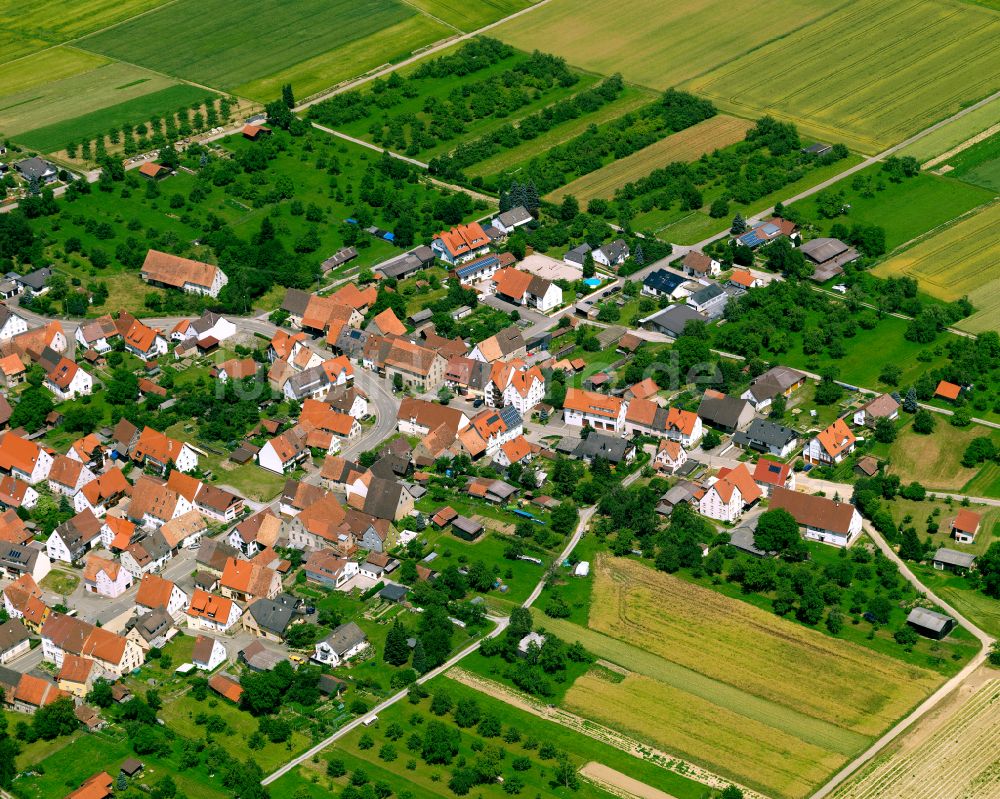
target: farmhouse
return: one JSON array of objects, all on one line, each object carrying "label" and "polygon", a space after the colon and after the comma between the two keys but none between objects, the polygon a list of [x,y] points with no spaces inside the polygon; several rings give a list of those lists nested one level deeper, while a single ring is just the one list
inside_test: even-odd
[{"label": "farmhouse", "polygon": [[433,264],[436,256],[433,249],[425,245],[421,245],[413,250],[377,266],[376,270],[386,277],[401,280],[420,270],[424,269]]},{"label": "farmhouse", "polygon": [[186,292],[205,295],[215,298],[228,282],[228,278],[223,271],[216,266],[150,249],[140,271],[142,279],[152,284],[181,290]]},{"label": "farmhouse", "polygon": [[788,511],[804,529],[804,534],[806,538],[839,547],[849,546],[862,530],[862,519],[860,514],[852,504],[796,492],[780,487],[772,489],[770,509],[782,508]]},{"label": "farmhouse", "polygon": [[434,236],[431,246],[440,258],[453,265],[463,263],[487,252],[491,241],[478,222],[473,222],[467,225],[460,225],[448,231],[442,231]]},{"label": "farmhouse", "polygon": [[857,251],[838,239],[830,238],[817,238],[802,244],[800,250],[809,262],[814,265],[814,271],[810,279],[817,282],[824,282],[844,272],[843,266],[861,257]]}]

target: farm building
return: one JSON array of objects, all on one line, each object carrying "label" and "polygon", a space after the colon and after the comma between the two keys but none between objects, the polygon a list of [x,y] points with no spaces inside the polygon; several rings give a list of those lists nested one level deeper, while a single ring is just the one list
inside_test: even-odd
[{"label": "farm building", "polygon": [[955,626],[955,620],[947,615],[921,607],[916,607],[908,614],[907,623],[923,636],[939,640],[945,638]]},{"label": "farm building", "polygon": [[938,549],[933,558],[932,562],[935,569],[940,570],[947,570],[962,573],[972,569],[974,567],[976,559],[974,555],[943,547]]},{"label": "farm building", "polygon": [[810,278],[817,282],[823,282],[843,273],[843,267],[860,257],[858,251],[839,240],[832,238],[817,238],[803,244],[800,248],[808,263],[814,265],[814,271]]}]

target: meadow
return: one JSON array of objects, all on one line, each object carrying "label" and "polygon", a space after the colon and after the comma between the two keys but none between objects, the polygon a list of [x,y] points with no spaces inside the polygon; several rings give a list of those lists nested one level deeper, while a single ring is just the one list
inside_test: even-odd
[{"label": "meadow", "polygon": [[462,32],[473,31],[532,5],[537,0],[477,0],[471,3],[460,0],[408,0],[408,4],[418,9],[427,15],[440,20]]},{"label": "meadow", "polygon": [[1000,14],[957,0],[886,0],[876,3],[854,0],[815,22],[687,82],[683,87],[712,99],[721,108],[749,117],[766,113],[793,122],[813,134],[832,141],[841,141],[862,152],[875,153],[958,111],[966,101],[981,99],[995,90],[995,46],[1000,33]]},{"label": "meadow", "polygon": [[[965,576],[935,569],[930,565],[915,565],[914,570],[921,582],[974,624],[994,637],[1000,636],[1000,601],[987,596]],[[956,548],[952,540],[949,548]]]},{"label": "meadow", "polygon": [[1000,132],[993,135],[979,142],[947,159],[948,175],[990,190],[1000,195]]},{"label": "meadow", "polygon": [[717,115],[686,129],[673,134],[622,159],[613,162],[596,171],[583,176],[546,196],[546,201],[559,202],[564,195],[573,195],[582,203],[594,198],[612,199],[616,189],[648,174],[652,170],[676,161],[695,161],[702,155],[743,140],[747,131],[754,125],[751,121],[725,115]]},{"label": "meadow", "polygon": [[945,416],[935,414],[935,431],[927,435],[915,433],[912,429],[912,420],[907,421],[899,430],[896,440],[891,444],[876,444],[873,451],[878,456],[889,461],[888,473],[898,475],[904,483],[918,481],[929,490],[958,491],[978,474],[979,469],[962,467],[961,460],[965,449],[973,438],[987,434],[987,430],[975,424],[965,428],[956,428],[949,424]]},{"label": "meadow", "polygon": [[992,200],[995,192],[951,178],[925,173],[894,183],[887,179],[880,165],[876,164],[836,183],[820,194],[842,193],[844,204],[850,207],[847,213],[831,219],[822,217],[817,210],[818,193],[793,205],[803,216],[804,220],[826,235],[833,224],[840,223],[849,227],[854,224],[877,225],[885,229],[887,253]]},{"label": "meadow", "polygon": [[996,124],[1000,116],[1000,98],[996,98],[983,106],[953,121],[902,149],[897,154],[901,156],[912,156],[924,163],[937,157],[966,142]]},{"label": "meadow", "polygon": [[397,0],[259,0],[252,15],[243,6],[222,0],[179,0],[151,13],[83,39],[78,45],[86,49],[210,86],[227,89],[270,75],[396,24],[418,12]]},{"label": "meadow", "polygon": [[[765,44],[825,15],[829,4],[816,0],[740,0],[722,5],[690,0],[666,3],[655,0],[621,0],[610,7],[605,0],[552,0],[541,8],[496,28],[492,34],[525,50],[537,49],[563,56],[571,63],[600,74],[622,73],[626,80],[658,90],[668,89]],[[737,20],[767,20],[767,24],[733,24]]]},{"label": "meadow", "polygon": [[876,266],[872,273],[881,277],[907,276],[917,280],[922,292],[949,302],[966,296],[976,309],[975,313],[957,323],[956,327],[974,333],[998,329],[1000,325],[1000,244],[997,240],[996,231],[1000,225],[1000,203],[996,203],[925,239]]}]

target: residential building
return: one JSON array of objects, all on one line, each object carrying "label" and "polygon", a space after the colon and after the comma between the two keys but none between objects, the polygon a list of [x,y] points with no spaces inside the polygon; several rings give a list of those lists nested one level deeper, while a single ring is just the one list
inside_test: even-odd
[{"label": "residential building", "polygon": [[132,542],[120,555],[120,562],[136,579],[151,573],[159,572],[174,555],[174,550],[166,541],[162,534],[158,530],[153,533],[141,537]]},{"label": "residential building", "polygon": [[30,651],[30,638],[29,631],[21,621],[16,619],[11,619],[0,625],[0,665],[5,665],[15,660]]},{"label": "residential building", "polygon": [[85,591],[110,598],[117,598],[133,585],[133,576],[117,561],[102,557],[90,552],[86,560],[83,571],[83,582]]},{"label": "residential building", "polygon": [[142,476],[132,488],[132,500],[127,512],[129,520],[139,526],[154,529],[192,510],[192,504],[186,497],[150,476]]},{"label": "residential building", "polygon": [[193,509],[166,522],[159,528],[159,532],[164,538],[171,550],[175,552],[181,549],[188,549],[198,546],[200,541],[208,532],[208,524],[202,515],[197,510]]},{"label": "residential building", "polygon": [[449,274],[463,285],[467,285],[491,279],[498,270],[513,266],[517,261],[511,253],[500,253],[485,255],[454,267]]},{"label": "residential building", "polygon": [[729,294],[720,286],[716,283],[712,283],[686,297],[686,304],[698,312],[711,315],[721,314],[729,298]]},{"label": "residential building", "polygon": [[579,442],[573,451],[572,457],[589,464],[599,457],[614,466],[634,461],[636,454],[636,447],[632,442],[622,438],[601,433],[595,431]]},{"label": "residential building", "polygon": [[189,604],[189,596],[173,582],[156,574],[146,574],[142,579],[135,599],[137,613],[141,614],[163,609],[177,622],[184,616],[185,610]]},{"label": "residential building", "polygon": [[[544,399],[546,388],[545,376],[537,366],[529,367],[525,361],[518,359],[508,361],[497,361],[491,365],[488,382],[485,387],[484,396],[487,404],[492,407],[512,406],[523,417],[528,415],[534,407]],[[480,362],[462,358],[476,364]]]},{"label": "residential building", "polygon": [[563,409],[563,417],[566,424],[577,426],[588,426],[600,430],[609,430],[620,433],[624,426],[627,404],[618,398],[571,387],[567,389]]},{"label": "residential building", "polygon": [[220,592],[224,597],[242,602],[248,602],[258,598],[274,598],[281,590],[281,578],[277,571],[253,561],[247,561],[230,558],[225,565],[220,582]]},{"label": "residential building", "polygon": [[308,459],[310,450],[307,445],[307,434],[303,428],[296,426],[269,440],[260,450],[255,457],[261,467],[277,474],[283,474],[293,470],[303,462]]},{"label": "residential building", "polygon": [[819,433],[807,443],[803,449],[803,457],[807,462],[825,464],[839,463],[855,449],[856,438],[843,419],[837,419],[834,423]]},{"label": "residential building", "polygon": [[796,492],[780,487],[776,487],[771,491],[770,509],[783,508],[791,514],[802,528],[806,538],[839,547],[849,546],[862,531],[862,517],[855,507],[848,503]]},{"label": "residential building", "polygon": [[497,297],[510,303],[536,309],[544,313],[559,307],[563,301],[562,289],[553,282],[533,274],[512,268],[505,268],[496,272],[492,279],[491,290]]},{"label": "residential building", "polygon": [[200,589],[195,589],[192,595],[191,601],[186,613],[189,627],[205,632],[218,633],[226,633],[238,622],[242,614],[240,607],[231,599],[217,596]]},{"label": "residential building", "polygon": [[54,459],[47,478],[48,485],[54,494],[73,497],[84,487],[97,479],[95,474],[81,462],[65,455],[57,455]]},{"label": "residential building", "polygon": [[719,275],[721,271],[721,263],[713,258],[695,250],[691,250],[685,256],[682,262],[682,267],[686,274],[696,278],[707,278]]},{"label": "residential building", "polygon": [[699,500],[699,513],[710,518],[729,523],[735,522],[742,516],[743,512],[762,496],[762,492],[745,464],[741,464],[734,469],[724,468],[719,470],[717,477],[708,487]]},{"label": "residential building", "polygon": [[770,406],[775,397],[780,396],[788,397],[805,383],[806,375],[799,371],[783,366],[775,366],[757,377],[752,381],[750,387],[740,396],[752,404],[757,411],[761,412]]},{"label": "residential building", "polygon": [[654,468],[674,475],[688,460],[687,452],[679,442],[666,439],[660,439],[653,463]]},{"label": "residential building", "polygon": [[327,636],[315,644],[315,652],[311,659],[317,663],[333,667],[341,666],[364,650],[368,645],[367,636],[355,622],[348,622],[337,627]]},{"label": "residential building", "polygon": [[705,391],[698,410],[698,416],[706,423],[727,432],[733,432],[746,428],[754,418],[755,414],[753,406],[744,399],[729,396],[710,389]]},{"label": "residential building", "polygon": [[67,401],[79,396],[91,395],[93,388],[93,379],[90,374],[66,357],[62,357],[56,365],[47,375],[45,379],[45,386],[61,401]]},{"label": "residential building", "polygon": [[41,629],[43,660],[61,668],[66,655],[74,655],[95,661],[105,677],[116,680],[141,665],[143,658],[142,650],[134,642],[77,618],[58,613],[52,613]]},{"label": "residential building", "polygon": [[200,670],[211,672],[227,660],[226,647],[218,640],[204,635],[200,635],[196,637],[192,653],[192,663]]},{"label": "residential building", "polygon": [[274,598],[261,598],[254,601],[246,608],[241,620],[242,626],[254,636],[278,643],[284,642],[285,634],[297,616],[296,611],[297,599],[282,593]]},{"label": "residential building", "polygon": [[443,425],[457,432],[469,425],[470,421],[468,416],[461,410],[420,399],[406,396],[401,402],[397,414],[397,427],[400,432],[409,435],[423,436]]},{"label": "residential building", "polygon": [[594,249],[591,254],[595,263],[610,268],[622,265],[629,256],[630,252],[628,246],[624,240],[619,238],[607,244],[602,245]]},{"label": "residential building", "polygon": [[191,445],[171,438],[164,434],[149,427],[145,427],[133,448],[131,457],[133,461],[147,468],[152,466],[164,474],[168,465],[172,463],[174,468],[181,472],[190,472],[197,469],[199,460],[198,452]]},{"label": "residential building", "polygon": [[151,284],[177,289],[189,293],[196,293],[216,298],[221,290],[228,282],[228,278],[219,267],[205,263],[150,249],[140,271],[141,278]]},{"label": "residential building", "polygon": [[339,589],[359,573],[359,566],[357,561],[337,556],[332,551],[317,549],[308,554],[304,563],[304,570],[308,581],[332,588]]},{"label": "residential building", "polygon": [[81,560],[86,553],[101,542],[101,533],[102,523],[91,511],[84,510],[55,528],[46,541],[46,553],[50,559],[68,563],[74,563]]},{"label": "residential building", "polygon": [[765,497],[770,497],[775,488],[783,488],[793,492],[796,487],[796,474],[791,464],[778,462],[767,458],[760,458],[755,467],[753,475],[754,480],[761,489]]},{"label": "residential building", "polygon": [[473,222],[467,225],[459,225],[448,231],[442,231],[434,236],[431,246],[439,258],[452,265],[463,263],[487,252],[491,241],[478,222]]},{"label": "residential building", "polygon": [[981,515],[965,508],[959,510],[951,524],[951,534],[958,543],[969,544],[974,544],[981,522]]},{"label": "residential building", "polygon": [[526,225],[533,221],[533,217],[524,206],[517,206],[506,211],[501,212],[491,220],[491,226],[506,236],[513,232],[519,227]]},{"label": "residential building", "polygon": [[651,272],[644,278],[641,293],[647,296],[658,297],[663,296],[672,299],[679,299],[682,292],[677,291],[686,282],[684,277],[668,270],[661,268]]},{"label": "residential building", "polygon": [[500,360],[507,360],[525,357],[527,352],[526,344],[520,330],[513,325],[500,331],[496,334],[476,344],[469,354],[470,359],[491,363]]},{"label": "residential building", "polygon": [[777,239],[783,237],[794,239],[798,237],[798,226],[793,222],[776,216],[752,225],[750,229],[736,237],[737,243],[754,249],[760,246],[768,244]]},{"label": "residential building", "polygon": [[[138,615],[126,623],[126,637],[138,645],[144,652],[148,652],[152,647],[161,648],[169,641],[177,620],[168,613],[166,609],[160,607],[155,610],[144,612],[138,612]],[[181,617],[184,609],[182,606],[181,611]]]},{"label": "residential building", "polygon": [[798,443],[798,434],[792,429],[771,421],[755,418],[750,424],[745,431],[739,431],[733,437],[733,441],[736,445],[779,457],[787,457],[796,447]]},{"label": "residential building", "polygon": [[108,313],[98,318],[84,323],[78,326],[74,336],[77,342],[85,349],[92,349],[101,354],[109,352],[114,341],[121,336],[113,318]]},{"label": "residential building", "polygon": [[53,455],[41,448],[36,443],[9,431],[0,440],[0,471],[25,481],[30,485],[35,485],[47,478],[53,462]]},{"label": "residential building", "polygon": [[870,400],[855,411],[854,416],[854,425],[874,428],[879,419],[887,419],[891,421],[898,420],[900,404],[890,394],[881,394]]},{"label": "residential building", "polygon": [[5,341],[28,331],[28,325],[27,320],[4,303],[0,303],[0,341]]},{"label": "residential building", "polygon": [[166,338],[158,331],[135,319],[123,336],[124,344],[127,351],[144,361],[152,361],[168,352],[168,344]]}]

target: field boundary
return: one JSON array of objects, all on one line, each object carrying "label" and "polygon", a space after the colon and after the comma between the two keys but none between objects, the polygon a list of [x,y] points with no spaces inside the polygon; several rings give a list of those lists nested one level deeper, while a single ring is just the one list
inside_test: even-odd
[{"label": "field boundary", "polygon": [[499,683],[471,673],[457,666],[448,670],[445,674],[448,678],[544,719],[561,725],[672,772],[718,790],[734,784],[743,791],[744,799],[769,799],[766,795],[724,778],[700,766],[642,742],[617,730],[558,707],[546,705],[534,698]]},{"label": "field boundary", "polygon": [[577,771],[581,777],[607,792],[622,799],[676,799],[673,795],[635,779],[614,769],[596,761],[589,761]]},{"label": "field boundary", "polygon": [[970,138],[942,154],[930,160],[923,164],[922,169],[929,169],[972,147],[976,144],[989,138],[1000,131],[1000,123],[998,123]]}]

